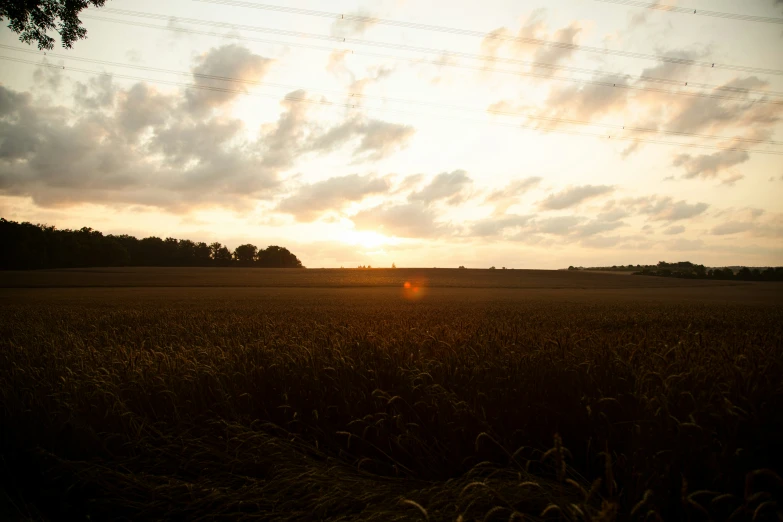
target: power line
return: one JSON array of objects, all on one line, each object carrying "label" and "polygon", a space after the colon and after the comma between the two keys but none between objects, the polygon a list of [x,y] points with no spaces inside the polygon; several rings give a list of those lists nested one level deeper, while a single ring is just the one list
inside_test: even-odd
[{"label": "power line", "polygon": [[[383,42],[278,29],[180,17],[112,8],[103,8],[99,12],[165,21],[175,21],[208,26],[267,33],[296,37],[403,50],[445,56],[465,58],[486,61],[488,57],[478,54],[469,53]],[[735,87],[645,76],[639,76],[637,80],[653,83],[660,83],[675,86],[688,86],[746,94],[754,94],[783,96],[783,92],[759,91]],[[628,79],[629,75],[607,73],[599,70],[502,57],[493,57],[491,61],[548,69]],[[105,21],[186,32],[180,28],[155,26],[91,15],[83,15],[87,18]],[[280,43],[274,41],[254,40],[271,43]],[[202,34],[215,35],[215,33],[199,33]],[[321,47],[314,47],[320,49],[328,49]]]},{"label": "power line", "polygon": [[191,1],[265,10],[302,15],[315,16],[339,20],[357,21],[371,24],[384,25],[414,29],[516,42],[565,49],[632,58],[652,60],[678,64],[762,74],[783,75],[783,70],[708,62],[658,55],[654,55],[553,41],[517,36],[513,36],[442,26],[432,25],[373,17],[279,6],[232,0],[193,0]]},{"label": "power line", "polygon": [[486,113],[503,116],[521,117],[550,123],[567,124],[598,127],[611,130],[690,137],[717,140],[732,140],[738,142],[760,144],[783,145],[783,142],[750,138],[737,138],[669,130],[600,123],[582,120],[538,116],[517,112],[473,108],[457,105],[442,104],[424,101],[396,98],[370,96],[362,93],[345,93],[340,91],[245,79],[225,76],[200,73],[192,71],[179,71],[165,68],[161,68],[74,56],[69,54],[60,54],[0,44],[0,48],[29,54],[40,55],[89,63],[171,74],[183,76],[264,87],[271,87],[320,92],[355,98],[433,107],[444,109]]},{"label": "power line", "polygon": [[670,5],[644,2],[632,0],[594,0],[601,2],[644,8],[680,13],[736,20],[777,24],[783,24],[783,18],[747,15],[741,14],[721,12],[681,7]]},{"label": "power line", "polygon": [[[740,152],[779,155],[783,156],[783,151],[748,149],[737,147],[727,147],[656,140],[619,135],[603,134],[560,129],[544,129],[549,132],[597,138],[612,139],[637,143],[646,143],[731,152]],[[193,89],[260,97],[274,98],[279,100],[279,96],[267,93],[249,93],[244,90],[165,80],[114,73],[111,75],[118,78],[182,87],[188,89]],[[0,55],[0,60],[4,60],[31,65],[96,75],[101,75],[106,73],[96,71],[47,63]],[[355,104],[344,104],[315,99],[311,99],[287,95],[286,101],[352,109],[358,108]],[[468,120],[461,118],[447,117],[446,119],[455,120],[472,124],[485,124],[538,131],[543,129],[532,125],[474,120]],[[361,107],[367,110],[376,110],[409,115],[421,116],[420,112],[374,107]],[[427,117],[439,117],[434,114]]]},{"label": "power line", "polygon": [[[466,65],[432,61],[426,63],[483,72],[490,72],[572,83],[650,92],[661,94],[741,101],[751,101],[755,103],[783,104],[783,101],[770,100],[765,98],[759,98],[752,100],[718,94],[679,90],[671,90],[627,84],[623,82],[630,76],[600,72],[596,70],[582,70],[596,74],[605,74],[606,78],[618,78],[622,81],[610,81],[590,80],[557,76],[549,74]],[[177,18],[177,21],[235,29],[242,29],[320,39],[346,41],[363,45],[377,45],[395,48],[395,44],[344,39],[308,33],[300,33],[289,31],[208,21],[195,19]],[[84,18],[109,22],[191,34],[198,34],[224,38],[225,34],[167,26],[162,26],[133,21],[107,18],[84,14]],[[756,91],[728,86],[721,86],[646,77],[640,77],[645,81],[653,81],[689,87],[694,86],[708,88],[740,94],[753,94],[783,96],[781,92]],[[335,48],[291,42],[231,36],[232,39],[298,47],[335,52]],[[416,63],[422,63],[421,59],[346,49],[341,49],[357,55],[396,59]],[[399,46],[407,50],[417,50],[421,52],[444,54],[463,55],[476,59],[486,59],[478,55],[470,55],[466,53],[445,53],[433,49]],[[143,13],[124,12],[120,14],[170,20],[168,16]],[[524,62],[537,66],[574,70],[576,69],[531,62]],[[113,13],[120,10],[112,9],[103,9]],[[509,58],[501,61],[514,61]]]}]

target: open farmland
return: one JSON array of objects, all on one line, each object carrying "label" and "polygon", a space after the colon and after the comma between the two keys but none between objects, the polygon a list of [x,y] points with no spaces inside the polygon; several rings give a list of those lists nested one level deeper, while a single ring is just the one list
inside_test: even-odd
[{"label": "open farmland", "polygon": [[421,269],[323,269],[195,268],[156,268],[123,267],[119,268],[93,268],[26,271],[0,271],[0,288],[73,287],[300,287],[304,288],[369,287],[383,287],[402,288],[406,281],[426,287],[552,289],[579,289],[590,290],[613,289],[700,287],[733,286],[745,284],[737,281],[669,280],[650,277],[616,277],[629,274],[582,271],[571,272],[549,270]]},{"label": "open farmland", "polygon": [[400,270],[118,269],[0,272],[0,386],[4,516],[39,519],[193,519],[206,518],[278,520],[778,520],[783,503],[783,286],[775,283],[719,282],[558,271],[494,270]]}]

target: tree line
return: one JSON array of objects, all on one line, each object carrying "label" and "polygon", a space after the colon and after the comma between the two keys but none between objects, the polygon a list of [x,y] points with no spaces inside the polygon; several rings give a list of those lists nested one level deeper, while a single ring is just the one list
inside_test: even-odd
[{"label": "tree line", "polygon": [[270,246],[264,249],[251,244],[240,245],[232,251],[217,241],[210,244],[183,239],[151,237],[141,239],[128,235],[106,235],[87,227],[76,230],[64,229],[26,222],[20,223],[0,218],[0,235],[3,245],[0,255],[0,269],[30,269],[135,266],[161,266],[182,267],[231,266],[285,268],[304,268],[298,258],[286,248],[278,246]]},{"label": "tree line", "polygon": [[695,279],[735,280],[754,281],[783,281],[783,267],[767,267],[762,270],[758,268],[741,267],[736,271],[731,268],[707,268],[703,265],[695,264],[687,261],[683,262],[669,263],[661,261],[654,267],[646,267],[640,271],[634,272],[634,275],[641,275]]}]

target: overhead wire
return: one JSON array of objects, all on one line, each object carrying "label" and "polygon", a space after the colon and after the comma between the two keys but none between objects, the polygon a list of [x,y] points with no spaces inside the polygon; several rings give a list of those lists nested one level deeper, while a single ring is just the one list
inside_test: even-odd
[{"label": "overhead wire", "polygon": [[[238,30],[275,34],[294,37],[314,39],[360,45],[397,49],[441,56],[457,57],[485,61],[499,62],[548,69],[629,79],[631,75],[616,74],[594,69],[590,69],[503,57],[489,57],[485,55],[385,42],[280,29],[189,18],[113,8],[103,8],[98,12],[173,22],[179,22]],[[637,80],[653,83],[661,83],[676,86],[687,86],[749,94],[764,94],[783,96],[783,92],[761,91],[723,85],[708,84],[696,82],[646,76],[638,76]],[[142,24],[135,22],[108,18],[87,14],[84,18],[163,29],[164,27]],[[169,26],[164,29],[180,30],[180,28]]]},{"label": "overhead wire", "polygon": [[736,20],[777,24],[783,24],[783,18],[732,13],[714,11],[684,7],[680,7],[668,4],[652,3],[633,0],[594,0],[601,2],[665,11],[694,15]]},{"label": "overhead wire", "polygon": [[[230,35],[232,39],[313,49],[324,51],[348,51],[352,54],[394,59],[416,63],[423,63],[486,72],[490,72],[564,82],[630,90],[652,92],[660,94],[742,101],[752,101],[756,103],[783,104],[783,101],[760,98],[751,100],[721,94],[679,90],[670,90],[624,83],[628,76],[584,70],[596,74],[605,74],[605,78],[618,78],[623,81],[591,80],[580,78],[573,78],[529,71],[520,71],[435,61],[425,62],[418,58],[414,58],[345,49],[340,49],[303,43],[252,38]],[[216,37],[228,37],[224,34],[186,28],[148,24],[136,21],[115,19],[85,14],[84,18],[135,26],[193,34],[198,34]],[[288,31],[192,19],[177,18],[178,21],[228,28],[252,30],[280,34],[328,40],[333,40],[333,37]],[[783,92],[751,90],[728,86],[715,86],[706,84],[642,77],[643,81],[652,81],[688,87],[696,86],[739,94],[747,94],[783,96]],[[573,70],[572,68],[529,62],[531,65]],[[438,52],[433,49],[406,47],[410,50],[432,53]],[[380,43],[353,39],[350,43],[373,45]],[[470,55],[466,53],[459,53],[474,59],[481,59],[480,55]],[[149,18],[168,19],[160,15],[153,15]],[[146,13],[138,13],[130,16],[149,15]],[[394,44],[380,44],[390,47]],[[441,56],[448,53],[439,52]]]},{"label": "overhead wire", "polygon": [[783,70],[703,61],[660,55],[656,55],[590,46],[518,36],[514,36],[443,26],[433,25],[367,16],[272,5],[234,0],[191,0],[197,2],[287,13],[301,15],[321,17],[338,20],[355,21],[378,25],[383,25],[452,34],[515,42],[550,47],[632,58],[659,61],[670,63],[761,74],[783,75]]},{"label": "overhead wire", "polygon": [[[485,124],[538,131],[556,132],[557,133],[634,142],[635,143],[646,143],[721,151],[754,153],[783,156],[783,151],[718,146],[657,140],[620,135],[602,134],[554,128],[542,129],[536,126],[522,123],[491,122],[450,117],[446,118],[473,124]],[[279,99],[279,95],[275,95],[267,93],[251,93],[241,89],[234,89],[207,85],[173,81],[122,74],[112,73],[112,77],[182,87],[188,89],[194,89],[251,96],[256,96]],[[95,75],[102,75],[107,73],[92,70],[53,64],[0,55],[0,60],[15,62],[49,68],[72,71]],[[287,101],[353,109],[357,108],[356,104],[340,103],[323,100],[293,96],[289,93],[286,97]],[[360,108],[371,111],[376,110],[395,113],[421,116],[420,112],[407,111],[398,109],[368,107],[360,106]],[[428,117],[438,117],[438,115],[428,115]],[[726,140],[737,141],[731,137]]]},{"label": "overhead wire", "polygon": [[271,87],[327,93],[354,98],[432,107],[443,109],[487,113],[502,116],[522,117],[527,119],[555,123],[598,127],[612,130],[669,135],[760,144],[783,145],[782,141],[712,135],[680,131],[591,122],[585,120],[558,118],[534,115],[513,111],[504,111],[492,109],[483,109],[425,101],[397,98],[369,96],[363,93],[344,92],[320,88],[305,87],[278,83],[202,73],[194,71],[183,71],[110,61],[42,51],[1,44],[0,48],[23,53],[103,65],[170,74],[205,79],[265,87]]}]

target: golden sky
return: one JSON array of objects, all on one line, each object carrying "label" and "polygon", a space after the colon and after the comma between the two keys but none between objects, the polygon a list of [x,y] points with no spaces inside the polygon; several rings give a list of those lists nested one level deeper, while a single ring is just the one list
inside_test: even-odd
[{"label": "golden sky", "polygon": [[57,47],[46,55],[23,44],[5,26],[0,31],[0,214],[7,219],[133,235],[187,238],[195,241],[286,245],[309,267],[372,265],[550,268],[687,260],[712,265],[783,265],[783,25],[699,15],[699,9],[782,18],[782,0],[684,0],[676,4],[697,10],[693,15],[594,0],[482,1],[292,1],[269,5],[258,1],[110,0],[103,9],[90,8],[81,15],[89,37],[68,50]]}]

